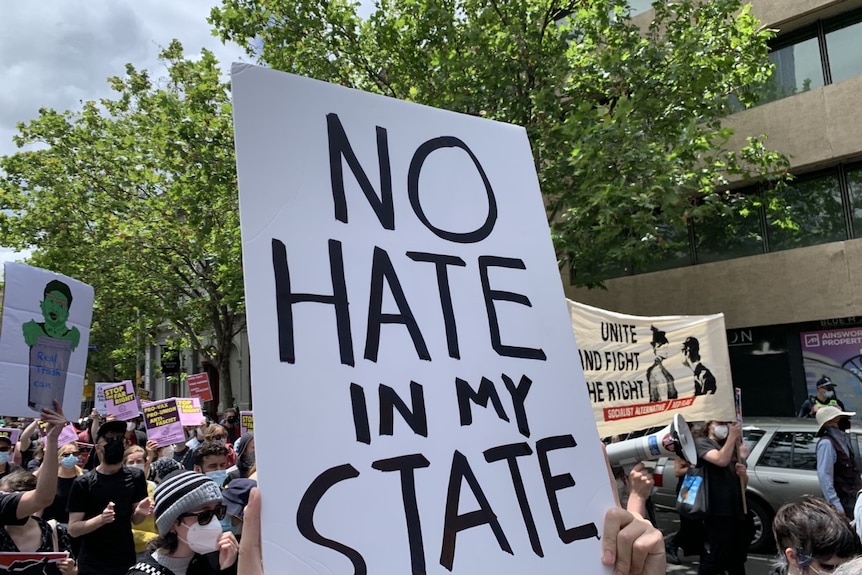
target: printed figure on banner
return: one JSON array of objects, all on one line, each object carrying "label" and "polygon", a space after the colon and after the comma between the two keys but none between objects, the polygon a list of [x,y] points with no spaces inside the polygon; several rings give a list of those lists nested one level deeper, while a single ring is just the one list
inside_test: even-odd
[{"label": "printed figure on banner", "polygon": [[656,402],[661,401],[663,396],[669,399],[675,399],[679,396],[674,383],[674,377],[665,367],[663,362],[668,358],[670,345],[665,332],[656,328],[655,326],[651,326],[652,336],[651,346],[655,357],[654,363],[646,369],[646,377],[649,386],[650,402]]},{"label": "printed figure on banner", "polygon": [[26,385],[5,385],[0,388],[0,401],[5,415],[29,416],[46,408],[51,408],[55,399],[70,413],[77,412],[83,392],[83,378],[88,350],[90,321],[92,316],[93,292],[91,287],[66,276],[22,264],[6,263],[2,321],[3,327],[0,337],[0,381],[26,383]]},{"label": "printed figure on banner", "polygon": [[715,394],[717,390],[717,382],[715,377],[711,371],[702,363],[700,353],[700,341],[695,337],[690,336],[686,338],[683,344],[683,354],[685,358],[685,365],[692,369],[695,381],[695,395]]}]

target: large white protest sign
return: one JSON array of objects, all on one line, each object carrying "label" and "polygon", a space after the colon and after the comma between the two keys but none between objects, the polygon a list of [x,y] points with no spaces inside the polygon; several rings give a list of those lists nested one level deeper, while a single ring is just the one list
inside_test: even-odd
[{"label": "large white protest sign", "polygon": [[243,244],[259,475],[264,496],[263,525],[265,571],[299,574],[406,573],[602,573],[599,536],[605,512],[614,502],[582,375],[528,141],[524,129],[447,112],[237,63],[232,73]]},{"label": "large white protest sign", "polygon": [[600,435],[609,436],[669,424],[675,413],[682,413],[688,421],[716,419],[726,421],[735,421],[734,388],[731,377],[724,319],[723,315],[642,317],[621,314],[569,301],[570,314],[589,395]]},{"label": "large white protest sign", "polygon": [[80,411],[84,374],[86,367],[94,293],[92,287],[71,278],[45,270],[21,264],[5,263],[5,287],[0,345],[0,403],[4,415],[31,417],[43,407],[51,407],[54,399],[62,403],[65,414],[76,414]]}]

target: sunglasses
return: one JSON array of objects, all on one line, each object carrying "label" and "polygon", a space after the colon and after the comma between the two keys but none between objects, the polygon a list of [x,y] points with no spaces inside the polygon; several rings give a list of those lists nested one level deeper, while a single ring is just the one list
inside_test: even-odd
[{"label": "sunglasses", "polygon": [[223,435],[216,435],[212,436],[213,441],[214,440],[221,440],[225,439],[225,436]]},{"label": "sunglasses", "polygon": [[222,504],[214,509],[208,509],[194,513],[184,513],[179,516],[179,520],[186,517],[196,517],[198,525],[205,526],[210,523],[214,515],[220,520],[224,519],[226,512],[226,506]]},{"label": "sunglasses", "polygon": [[80,451],[68,451],[70,452],[66,452],[59,455],[62,457],[66,457],[70,455],[78,456],[80,455]]}]

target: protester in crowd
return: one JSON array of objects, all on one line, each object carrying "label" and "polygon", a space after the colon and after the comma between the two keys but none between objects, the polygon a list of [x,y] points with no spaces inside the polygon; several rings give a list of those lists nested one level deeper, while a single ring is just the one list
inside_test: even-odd
[{"label": "protester in crowd", "polygon": [[238,442],[239,446],[237,453],[237,460],[235,466],[228,470],[226,486],[232,481],[238,478],[249,478],[255,463],[255,450],[254,433],[248,432],[242,436]]},{"label": "protester in crowd", "polygon": [[[68,516],[67,503],[72,484],[77,477],[84,473],[79,464],[80,452],[76,443],[69,443],[59,448],[57,457],[59,465],[57,471],[57,482],[56,495],[53,502],[43,512],[42,517],[47,520],[52,519],[65,526],[68,522]],[[45,472],[41,467],[36,473],[36,477]]]},{"label": "protester in crowd", "polygon": [[[695,520],[680,514],[679,519],[679,528],[676,533],[669,536],[666,541],[666,549],[668,562],[678,565],[682,563],[680,556],[681,549],[683,555],[700,555],[704,552],[703,543],[703,523],[699,520]],[[675,457],[674,462],[674,475],[677,479],[676,493],[678,495],[688,470],[693,466],[681,457]]]},{"label": "protester in crowd", "polygon": [[32,457],[29,460],[26,469],[32,473],[35,473],[40,468],[43,461],[44,460],[45,448],[44,442],[40,439],[33,443]]},{"label": "protester in crowd", "polygon": [[[36,515],[30,515],[23,523],[0,525],[0,552],[7,553],[66,552],[71,553],[71,546],[69,537],[65,527],[56,523],[42,518]],[[7,492],[30,492],[36,489],[38,479],[31,473],[20,468],[0,480],[0,490]],[[74,558],[62,559],[57,564],[62,575],[76,575],[78,571]]]},{"label": "protester in crowd", "polygon": [[859,541],[843,515],[823,499],[811,497],[803,497],[800,501],[786,504],[777,511],[773,521],[773,532],[779,554],[775,569],[771,575],[818,575],[822,573],[832,573],[837,566],[848,561],[860,552]]},{"label": "protester in crowd", "polygon": [[155,516],[159,537],[151,543],[152,554],[128,570],[127,575],[161,575],[169,572],[190,575],[212,575],[233,573],[237,562],[239,544],[231,532],[223,532],[219,522],[225,515],[226,509],[222,502],[222,491],[210,480],[197,473],[181,470],[170,474],[162,480],[155,492]]},{"label": "protester in crowd", "polygon": [[708,495],[708,511],[704,521],[705,553],[701,555],[698,575],[717,575],[726,572],[730,575],[745,575],[744,564],[747,558],[747,548],[752,536],[752,527],[744,512],[743,503],[743,491],[748,481],[746,465],[738,460],[736,452],[741,440],[741,426],[735,422],[708,421],[695,441],[698,457],[698,466],[703,468]]},{"label": "protester in crowd", "polygon": [[230,443],[235,444],[241,433],[241,427],[237,410],[233,408],[229,408],[224,411],[223,418],[218,422],[227,430],[229,441]]},{"label": "protester in crowd", "polygon": [[827,501],[850,520],[853,521],[857,494],[862,487],[859,468],[847,432],[851,427],[850,418],[856,412],[845,412],[833,406],[819,408],[815,417],[819,427],[817,434],[820,438],[816,447],[816,455],[817,473],[822,492]]},{"label": "protester in crowd", "polygon": [[157,485],[168,475],[174,471],[182,469],[181,464],[172,458],[166,456],[158,459],[152,464],[151,469],[152,481]]},{"label": "protester in crowd", "polygon": [[187,442],[181,442],[174,445],[174,453],[173,457],[185,470],[193,470],[194,464],[194,450],[200,443],[196,438],[193,431],[192,436]]},{"label": "protester in crowd", "polygon": [[12,457],[14,453],[14,445],[9,437],[4,436],[0,436],[0,479],[21,468],[12,462]]},{"label": "protester in crowd", "polygon": [[209,442],[218,443],[225,446],[227,453],[227,463],[228,467],[235,465],[237,460],[237,454],[232,445],[228,440],[228,436],[227,432],[223,426],[214,423],[207,426],[204,431],[204,441]]},{"label": "protester in crowd", "polygon": [[44,475],[38,479],[35,490],[19,493],[10,493],[0,492],[0,525],[20,525],[27,521],[30,515],[37,513],[52,503],[56,493],[56,481],[54,477],[57,473],[57,439],[66,422],[62,409],[59,403],[55,400],[53,410],[43,409],[40,416],[47,425],[46,436],[48,440],[46,450],[47,461],[43,469]]},{"label": "protester in crowd", "polygon": [[[132,525],[132,533],[135,544],[135,551],[139,560],[146,551],[148,543],[157,537],[158,533],[153,515],[151,514],[147,516],[137,525]],[[149,477],[150,466],[144,449],[139,446],[132,446],[127,448],[124,454],[124,465],[127,467],[133,467],[139,469],[143,472],[145,477]],[[147,491],[148,497],[152,499],[154,495],[155,483],[147,480]]]},{"label": "protester in crowd", "polygon": [[152,501],[147,495],[147,489],[142,470],[123,466],[124,438],[126,431],[126,423],[121,421],[109,421],[99,426],[95,448],[99,463],[95,469],[77,478],[73,483],[68,502],[70,535],[80,539],[79,568],[85,575],[121,575],[136,561],[132,524],[140,524],[152,511]]},{"label": "protester in crowd", "polygon": [[145,447],[147,440],[146,433],[139,428],[142,422],[142,417],[140,416],[124,422],[126,427],[124,435],[124,442],[126,447],[135,446]]},{"label": "protester in crowd", "polygon": [[195,460],[194,471],[208,476],[220,487],[224,486],[227,476],[227,450],[225,446],[219,443],[209,442],[203,442],[195,451]]},{"label": "protester in crowd", "polygon": [[90,444],[94,444],[98,429],[102,422],[102,416],[94,407],[91,411],[89,418],[85,419],[83,423],[83,429],[78,434],[78,438],[79,442]]},{"label": "protester in crowd", "polygon": [[40,432],[38,424],[38,420],[34,419],[24,428],[24,430],[20,433],[16,451],[20,454],[20,460],[19,464],[22,468],[29,469],[29,463],[33,457],[36,450],[40,444]]},{"label": "protester in crowd", "polygon": [[830,378],[824,375],[816,382],[816,395],[811,396],[805,400],[799,410],[798,417],[802,418],[809,417],[814,417],[820,408],[830,406],[835,407],[842,411],[845,410],[844,404],[836,397],[835,392],[836,384],[834,384]]},{"label": "protester in crowd", "polygon": [[226,507],[226,516],[221,522],[223,530],[233,532],[237,539],[241,539],[244,513],[244,509],[248,505],[249,495],[252,489],[257,487],[257,482],[253,480],[241,478],[237,478],[231,482],[223,491],[222,495],[224,503]]}]

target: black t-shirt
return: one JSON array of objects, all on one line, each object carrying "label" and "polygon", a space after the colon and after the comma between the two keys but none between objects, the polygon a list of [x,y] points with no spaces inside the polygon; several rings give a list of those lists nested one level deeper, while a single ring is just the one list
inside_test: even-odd
[{"label": "black t-shirt", "polygon": [[68,512],[67,508],[69,496],[73,482],[75,481],[76,477],[72,477],[68,478],[58,477],[58,482],[57,491],[54,500],[51,505],[46,508],[43,513],[42,518],[47,520],[54,519],[59,523],[65,524],[68,523]]},{"label": "black t-shirt", "polygon": [[110,502],[114,502],[115,520],[111,523],[106,524],[79,538],[81,545],[78,561],[80,572],[92,575],[123,575],[136,559],[133,536],[131,530],[131,520],[136,504],[147,497],[147,486],[142,471],[136,468],[122,467],[116,474],[106,475],[94,470],[88,472],[73,481],[68,501],[68,510],[70,514],[83,512],[85,520],[100,515]]},{"label": "black t-shirt", "polygon": [[705,437],[699,437],[695,440],[698,457],[698,466],[704,467],[709,497],[708,506],[708,515],[719,517],[735,517],[740,518],[744,517],[742,503],[742,495],[740,479],[735,471],[736,455],[726,467],[717,466],[704,460],[703,456],[712,449],[720,450],[722,446],[717,442]]},{"label": "black t-shirt", "polygon": [[10,493],[0,492],[0,524],[14,524],[18,523],[17,511],[20,500],[23,494],[21,493]]}]

